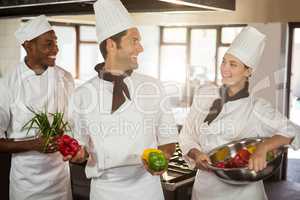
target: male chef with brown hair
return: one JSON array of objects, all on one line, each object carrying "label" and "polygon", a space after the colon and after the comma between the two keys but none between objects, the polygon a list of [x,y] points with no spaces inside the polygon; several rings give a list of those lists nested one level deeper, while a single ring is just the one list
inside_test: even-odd
[{"label": "male chef with brown hair", "polygon": [[69,109],[70,113],[69,118],[73,126],[75,137],[82,146],[81,150],[72,158],[66,156],[65,160],[71,159],[72,162],[84,162],[87,158],[86,173],[87,177],[92,179],[90,195],[91,200],[117,200],[121,199],[140,200],[163,200],[164,198],[159,176],[166,170],[155,172],[149,169],[147,162],[142,161],[141,156],[144,150],[150,148],[159,148],[168,160],[174,152],[177,139],[177,128],[162,84],[154,78],[134,72],[138,67],[138,55],[143,52],[140,33],[126,9],[119,0],[98,0],[94,5],[97,35],[101,53],[105,59],[104,63],[97,64],[95,68],[98,75],[79,87],[72,96]]}]

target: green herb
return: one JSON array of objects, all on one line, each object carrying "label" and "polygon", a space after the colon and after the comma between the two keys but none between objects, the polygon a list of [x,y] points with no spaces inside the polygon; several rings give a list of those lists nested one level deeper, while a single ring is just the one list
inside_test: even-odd
[{"label": "green herb", "polygon": [[[38,129],[41,136],[45,138],[46,140],[44,148],[44,152],[46,150],[49,143],[51,137],[59,136],[63,134],[66,131],[70,130],[70,128],[68,124],[68,122],[64,122],[63,117],[64,117],[64,113],[60,112],[51,113],[47,113],[46,111],[41,112],[37,112],[35,111],[31,108],[27,107],[34,115],[34,117],[26,123],[25,124],[22,128],[22,130],[28,129],[27,130],[27,136],[31,129]],[[52,122],[48,119],[51,118]]]}]

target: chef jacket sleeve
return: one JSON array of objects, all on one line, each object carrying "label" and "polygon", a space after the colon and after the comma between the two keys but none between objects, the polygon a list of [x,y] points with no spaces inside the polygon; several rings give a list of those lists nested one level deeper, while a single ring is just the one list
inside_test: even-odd
[{"label": "chef jacket sleeve", "polygon": [[298,132],[295,134],[295,138],[294,136],[293,140],[290,145],[294,150],[299,150],[300,148],[300,132]]},{"label": "chef jacket sleeve", "polygon": [[174,117],[169,100],[169,99],[166,94],[165,90],[161,84],[159,82],[160,92],[160,102],[158,115],[157,136],[158,145],[162,145],[172,143],[177,143],[178,141],[178,132]]},{"label": "chef jacket sleeve", "polygon": [[274,135],[274,134],[279,135],[285,136],[286,137],[291,138],[295,137],[296,134],[300,134],[300,128],[275,109],[270,103],[262,99],[257,99],[259,100],[255,103],[255,107],[254,112],[256,118],[257,124],[256,128],[259,135],[265,137],[270,137]]},{"label": "chef jacket sleeve", "polygon": [[77,90],[70,96],[68,106],[68,121],[70,125],[72,133],[74,137],[79,143],[80,145],[87,146],[89,141],[88,129],[88,125],[85,117],[85,113],[86,111],[84,105],[83,105],[85,101],[82,101],[82,97],[83,99],[85,94],[83,90],[79,89],[80,90]]},{"label": "chef jacket sleeve", "polygon": [[[68,100],[69,102],[70,98],[74,91],[75,86],[74,79],[73,79],[71,74],[69,73],[65,73],[64,78],[64,87],[66,99],[66,102],[67,100],[66,105],[69,105],[68,104]],[[65,113],[67,113],[68,106],[67,106],[66,107]]]},{"label": "chef jacket sleeve", "polygon": [[8,129],[10,121],[10,114],[9,110],[10,104],[10,96],[9,92],[8,85],[4,79],[0,79],[0,91],[1,95],[0,102],[0,138],[5,138],[5,132]]},{"label": "chef jacket sleeve", "polygon": [[197,122],[198,114],[202,112],[202,105],[201,107],[202,95],[201,88],[197,88],[194,95],[193,102],[191,107],[190,112],[185,120],[183,126],[179,135],[179,139],[180,149],[182,150],[183,156],[183,157],[187,163],[191,168],[195,168],[195,163],[193,159],[192,159],[187,155],[191,149],[195,148],[201,151],[201,147],[199,141],[198,143],[199,139],[197,132]]}]

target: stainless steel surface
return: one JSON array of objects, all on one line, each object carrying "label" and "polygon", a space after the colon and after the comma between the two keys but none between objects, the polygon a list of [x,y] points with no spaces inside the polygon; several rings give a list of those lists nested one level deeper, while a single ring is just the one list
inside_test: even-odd
[{"label": "stainless steel surface", "polygon": [[192,177],[185,179],[179,182],[174,183],[172,182],[162,183],[163,189],[170,191],[175,191],[176,189],[185,185],[193,183],[195,179],[195,176],[192,176]]},{"label": "stainless steel surface", "polygon": [[9,3],[8,0],[5,4],[5,2],[1,2],[0,10],[1,9],[14,8],[27,7],[34,6],[51,5],[58,5],[58,6],[62,4],[81,3],[79,2],[86,3],[93,3],[97,0],[53,0],[35,1],[30,0],[32,1],[26,0],[28,1],[13,2]]},{"label": "stainless steel surface", "polygon": [[[246,167],[242,168],[218,168],[210,164],[209,167],[215,174],[218,178],[224,182],[231,184],[238,185],[249,184],[249,183],[265,179],[272,175],[280,166],[282,159],[284,150],[283,146],[277,150],[275,154],[275,158],[268,163],[266,168],[261,171],[257,172],[250,170]],[[249,145],[254,145],[266,139],[267,138],[248,138],[228,143],[214,149],[208,153],[209,156],[213,164],[223,160],[217,160],[217,153],[221,151],[226,152],[225,160],[233,158],[240,149],[245,148]]]},{"label": "stainless steel surface", "polygon": [[175,153],[174,153],[169,162],[168,168],[167,172],[164,173],[161,178],[162,182],[162,185],[164,189],[170,191],[174,191],[178,188],[193,183],[195,178],[196,170],[193,170],[188,167],[187,163],[183,160],[181,151],[178,144],[177,143]]},{"label": "stainless steel surface", "polygon": [[[94,13],[92,4],[97,0],[0,0],[0,17],[17,17],[34,16],[42,14],[46,14],[47,16],[58,15],[69,15],[90,14]],[[157,0],[148,0],[144,1],[140,0],[121,0],[125,7],[131,12],[152,12],[189,11],[218,10],[222,9],[231,10],[235,10],[235,0],[222,0],[222,2],[218,1],[213,2],[213,4],[207,4],[207,0],[203,0],[203,2],[193,2],[198,7],[187,5],[181,4],[177,4],[170,2],[165,2]],[[206,7],[209,6],[210,8]]]}]

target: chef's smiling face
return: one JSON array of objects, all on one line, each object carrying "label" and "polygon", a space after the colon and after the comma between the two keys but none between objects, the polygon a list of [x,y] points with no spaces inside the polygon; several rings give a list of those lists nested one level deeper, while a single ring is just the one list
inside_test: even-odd
[{"label": "chef's smiling face", "polygon": [[222,83],[227,86],[239,86],[243,87],[245,82],[247,81],[248,77],[250,77],[251,73],[251,68],[247,67],[238,59],[234,56],[230,54],[225,54],[222,62],[221,67]]},{"label": "chef's smiling face", "polygon": [[121,38],[120,46],[121,47],[116,49],[115,56],[116,61],[117,61],[119,66],[123,66],[122,67],[124,71],[129,70],[136,69],[138,66],[138,56],[142,51],[143,53],[143,48],[140,42],[141,41],[141,37],[139,32],[137,28],[130,28],[129,30],[128,28],[126,35]]},{"label": "chef's smiling face", "polygon": [[55,64],[56,56],[58,52],[57,39],[55,32],[53,30],[45,33],[34,39],[29,42],[28,43],[28,56],[34,60],[35,64],[42,66],[54,66]]}]

